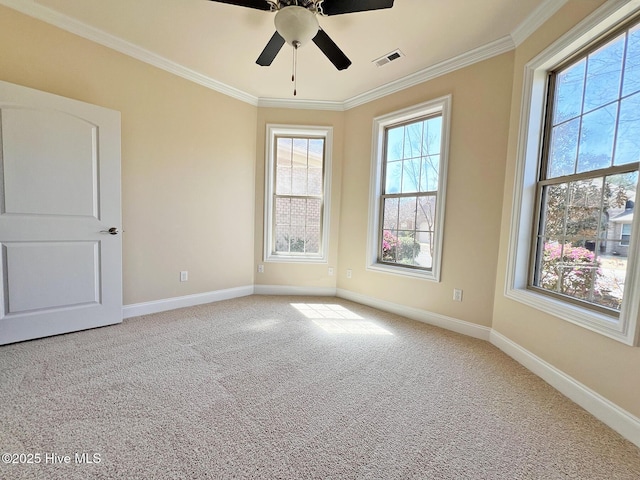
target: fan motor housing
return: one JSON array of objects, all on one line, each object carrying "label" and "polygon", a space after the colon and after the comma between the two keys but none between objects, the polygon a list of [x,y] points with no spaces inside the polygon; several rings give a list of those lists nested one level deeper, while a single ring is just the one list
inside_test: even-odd
[{"label": "fan motor housing", "polygon": [[293,5],[284,7],[277,11],[274,21],[276,29],[278,32],[287,43],[295,47],[303,45],[316,36],[319,28],[319,24],[314,12],[303,7]]}]

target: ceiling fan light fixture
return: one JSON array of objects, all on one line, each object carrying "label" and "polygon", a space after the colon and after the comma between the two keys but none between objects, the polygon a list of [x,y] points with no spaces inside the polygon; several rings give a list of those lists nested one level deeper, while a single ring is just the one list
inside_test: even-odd
[{"label": "ceiling fan light fixture", "polygon": [[315,37],[319,29],[319,24],[317,19],[315,13],[303,7],[293,5],[282,8],[276,13],[274,21],[277,32],[281,35],[287,43],[295,47],[303,45]]}]

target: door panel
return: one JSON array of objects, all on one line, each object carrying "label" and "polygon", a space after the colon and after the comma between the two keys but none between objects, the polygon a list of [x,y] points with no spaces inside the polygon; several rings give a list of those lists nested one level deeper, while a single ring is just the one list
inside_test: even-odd
[{"label": "door panel", "polygon": [[96,138],[97,128],[88,122],[63,112],[18,108],[2,108],[0,121],[3,148],[2,163],[5,178],[4,213],[20,214],[97,216],[98,199],[97,164],[98,159]]},{"label": "door panel", "polygon": [[120,114],[114,111],[0,81],[0,252],[0,344],[8,343],[122,322],[121,235],[105,233],[112,227],[121,228],[120,199]]},{"label": "door panel", "polygon": [[[4,244],[5,251],[3,256],[6,260],[6,272],[8,300],[6,304],[6,315],[30,312],[42,309],[51,309],[99,303],[100,282],[99,275],[100,268],[98,242],[12,242]],[[67,287],[75,284],[74,288]]]}]

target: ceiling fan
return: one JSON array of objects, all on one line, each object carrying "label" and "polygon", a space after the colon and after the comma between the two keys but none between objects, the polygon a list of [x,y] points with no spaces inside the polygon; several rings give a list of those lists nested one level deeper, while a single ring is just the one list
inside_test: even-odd
[{"label": "ceiling fan", "polygon": [[258,58],[256,64],[263,66],[270,66],[286,41],[296,50],[311,39],[339,71],[349,67],[352,63],[320,26],[317,19],[317,15],[327,16],[390,8],[393,6],[394,0],[210,0],[218,2],[267,11],[276,12],[274,22],[277,29]]}]

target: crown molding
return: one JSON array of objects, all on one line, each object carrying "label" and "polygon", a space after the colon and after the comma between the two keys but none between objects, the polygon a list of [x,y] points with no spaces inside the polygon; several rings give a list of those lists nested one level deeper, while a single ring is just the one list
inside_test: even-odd
[{"label": "crown molding", "polygon": [[511,37],[516,47],[520,46],[526,39],[561,8],[566,4],[568,0],[546,0],[540,5],[517,27],[511,32]]},{"label": "crown molding", "polygon": [[411,87],[473,64],[512,50],[518,46],[565,4],[569,0],[546,0],[509,35],[384,85],[342,101],[300,100],[258,97],[218,81],[208,76],[186,67],[141,47],[37,3],[33,0],[0,0],[0,4],[107,47],[141,61],[228,96],[258,107],[340,111],[344,111]]},{"label": "crown molding", "polygon": [[513,50],[515,46],[510,36],[508,35],[500,39],[424,69],[348,99],[343,102],[307,101],[271,98],[259,98],[258,106],[262,107],[327,110],[345,111],[419,84],[497,55]]},{"label": "crown molding", "polygon": [[515,46],[510,36],[508,35],[497,40],[426,68],[397,80],[346,100],[344,103],[344,111],[422,83],[427,81],[473,64],[507,52],[513,50]]},{"label": "crown molding", "polygon": [[301,100],[274,98],[269,98],[261,97],[258,101],[258,107],[271,108],[279,108],[319,110],[338,111],[345,111],[344,102],[336,101]]},{"label": "crown molding", "polygon": [[165,58],[148,50],[72,18],[36,3],[32,0],[0,0],[0,4],[13,9],[19,12],[50,24],[141,61],[193,82],[231,97],[256,106],[258,105],[258,98]]}]

